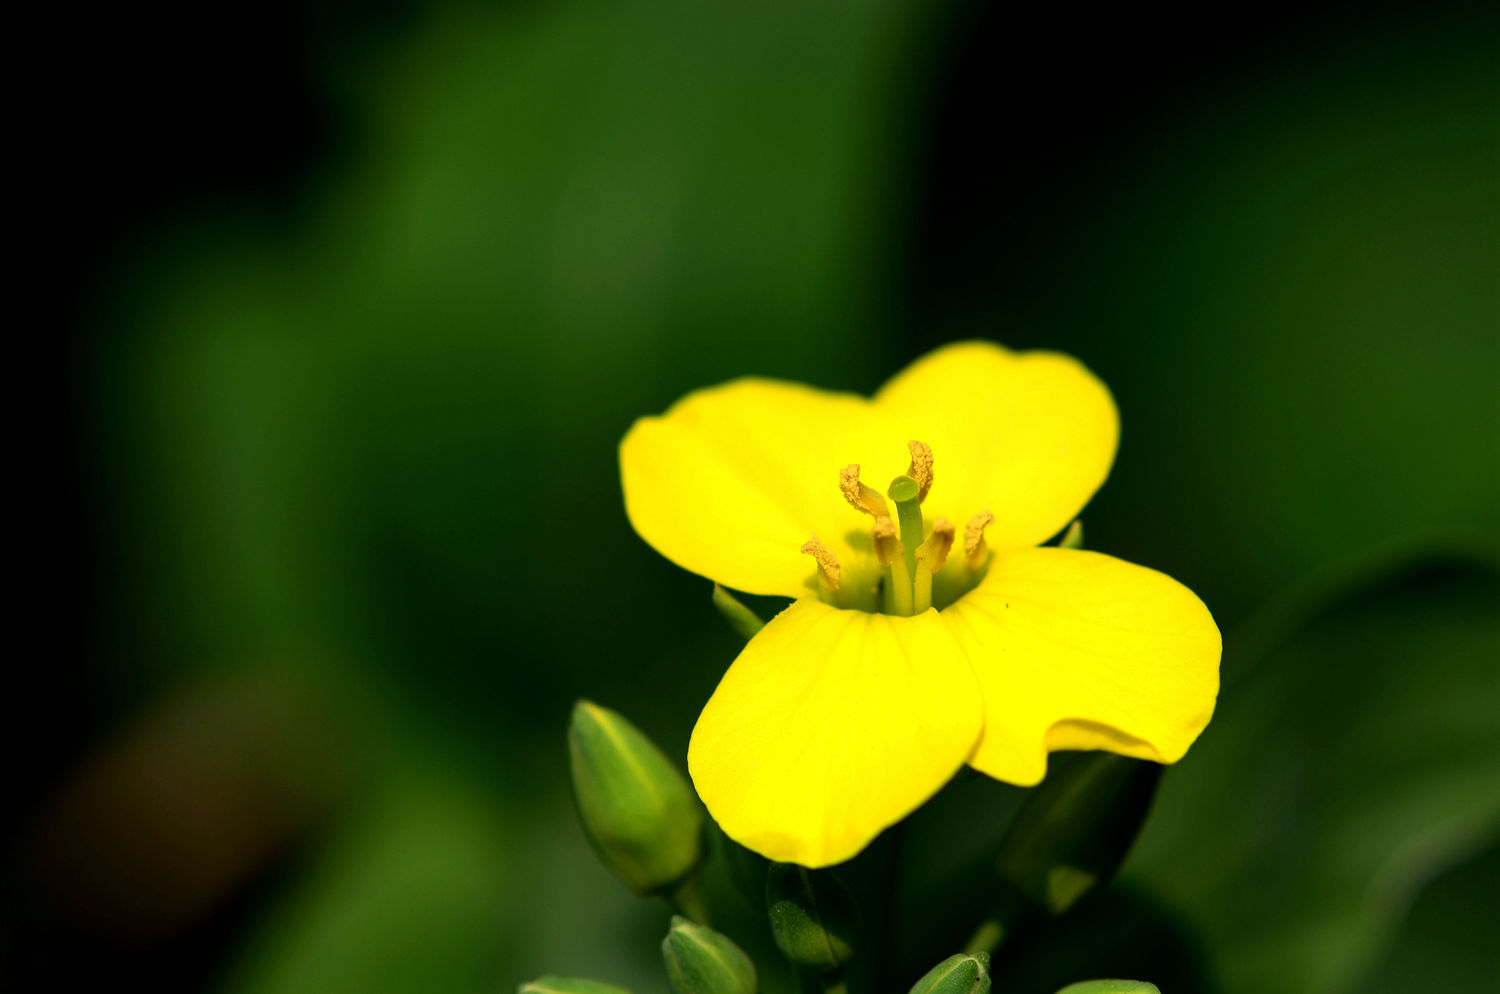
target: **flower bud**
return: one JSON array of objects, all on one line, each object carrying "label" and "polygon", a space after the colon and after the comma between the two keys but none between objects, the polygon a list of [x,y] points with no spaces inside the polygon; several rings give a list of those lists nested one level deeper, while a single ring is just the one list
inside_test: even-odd
[{"label": "flower bud", "polygon": [[910,994],[986,994],[990,991],[992,982],[989,972],[990,958],[988,953],[981,952],[974,954],[957,954],[940,963],[920,979],[910,990]]},{"label": "flower bud", "polygon": [[766,885],[765,900],[775,944],[793,964],[825,974],[847,963],[853,956],[858,920],[857,905],[851,892],[833,872],[826,870],[811,870],[796,864],[777,863],[771,866]]},{"label": "flower bud", "polygon": [[1057,994],[1160,994],[1159,988],[1154,984],[1147,982],[1123,980],[1095,980],[1072,984],[1057,992]]},{"label": "flower bud", "polygon": [[582,700],[574,708],[568,736],[575,796],[585,831],[603,863],[635,892],[645,894],[661,891],[677,883],[699,864],[701,812],[684,777],[650,740],[618,713]]},{"label": "flower bud", "polygon": [[1044,781],[1030,792],[1001,843],[998,865],[1001,874],[1029,899],[1058,915],[1091,890],[1111,877],[1123,862],[1148,812],[1163,767],[1158,764],[1131,759],[1104,752],[1082,754],[1049,774]]},{"label": "flower bud", "polygon": [[517,989],[517,994],[630,994],[629,990],[617,986],[584,979],[548,975],[520,985]]},{"label": "flower bud", "polygon": [[674,916],[667,936],[662,945],[663,959],[673,991],[677,994],[755,994],[757,987],[755,968],[748,956],[731,940],[707,927],[693,923],[680,916]]}]

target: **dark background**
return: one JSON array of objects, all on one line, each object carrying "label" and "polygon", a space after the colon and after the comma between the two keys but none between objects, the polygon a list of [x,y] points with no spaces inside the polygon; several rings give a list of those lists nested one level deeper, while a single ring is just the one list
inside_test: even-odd
[{"label": "dark background", "polygon": [[[866,392],[929,347],[964,336],[1075,353],[1114,389],[1124,432],[1115,474],[1086,513],[1090,546],[1172,573],[1205,598],[1226,634],[1225,691],[1214,726],[1175,771],[1123,880],[1047,944],[1009,962],[1009,991],[1053,990],[1059,963],[1155,978],[1171,991],[1439,989],[1496,973],[1492,910],[1500,804],[1496,546],[1499,530],[1500,19],[1483,5],[1230,7],[1206,13],[1029,9],[975,3],[716,6],[438,3],[64,10],[27,21],[19,217],[21,296],[42,302],[20,361],[22,448],[37,455],[20,530],[26,585],[9,696],[14,736],[4,966],[23,990],[125,985],[238,992],[496,990],[553,969],[654,989],[661,909],[631,900],[596,866],[571,818],[561,737],[570,701],[583,694],[624,711],[675,756],[736,644],[708,606],[706,584],[661,560],[631,533],[620,506],[613,448],[629,423],[695,387],[750,372]],[[989,811],[1014,802],[1006,788],[980,783]]]}]

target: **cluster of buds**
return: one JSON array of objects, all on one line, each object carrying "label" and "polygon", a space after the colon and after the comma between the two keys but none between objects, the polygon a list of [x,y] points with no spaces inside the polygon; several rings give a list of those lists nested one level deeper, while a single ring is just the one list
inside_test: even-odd
[{"label": "cluster of buds", "polygon": [[[636,894],[665,898],[675,911],[660,949],[665,973],[674,994],[757,994],[756,963],[732,939],[710,927],[697,882],[704,853],[704,816],[691,787],[676,765],[643,733],[619,713],[582,700],[574,708],[568,736],[575,799],[586,836],[604,865]],[[999,910],[969,941],[967,951],[944,960],[916,981],[909,994],[986,994],[991,990],[990,953],[1004,938],[1021,911],[1060,914],[1117,867],[1144,816],[1160,767],[1101,754],[1077,761],[1033,791],[1002,842],[998,864]],[[771,862],[725,839],[722,849],[730,875],[750,899],[763,902],[770,938],[808,990],[850,991],[846,976],[862,950],[860,909],[855,895],[834,870]],[[624,988],[583,978],[547,975],[519,986],[517,994],[632,994]],[[1075,984],[1057,994],[1158,994],[1155,986],[1133,981],[1103,980]],[[760,620],[731,597],[716,590],[715,603],[746,638],[759,626]],[[941,539],[951,546],[951,528]]]}]

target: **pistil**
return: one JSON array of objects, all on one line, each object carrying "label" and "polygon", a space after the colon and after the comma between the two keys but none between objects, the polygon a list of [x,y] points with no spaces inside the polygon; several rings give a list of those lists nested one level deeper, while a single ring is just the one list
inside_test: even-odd
[{"label": "pistil", "polygon": [[935,520],[932,532],[916,551],[916,569],[913,576],[913,613],[921,614],[932,606],[932,587],[934,575],[943,568],[954,542],[956,532],[954,527],[946,518],[940,517]]},{"label": "pistil", "polygon": [[915,573],[915,551],[925,538],[920,503],[920,488],[918,483],[909,476],[898,476],[891,483],[886,495],[896,504],[901,541],[905,549],[906,566],[909,572]]}]

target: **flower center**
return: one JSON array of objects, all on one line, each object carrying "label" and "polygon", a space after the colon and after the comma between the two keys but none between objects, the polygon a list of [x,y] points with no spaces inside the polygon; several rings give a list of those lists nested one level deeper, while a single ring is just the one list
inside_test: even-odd
[{"label": "flower center", "polygon": [[[885,613],[908,617],[934,607],[934,578],[945,567],[956,538],[956,529],[945,517],[936,517],[928,529],[920,507],[932,487],[934,459],[930,446],[916,440],[907,444],[911,461],[906,474],[894,478],[884,495],[861,481],[859,464],[847,465],[839,474],[839,488],[850,505],[875,518],[870,539],[881,570],[877,599]],[[954,601],[978,581],[989,558],[983,531],[995,518],[985,510],[969,520],[964,532],[964,575],[945,585],[950,593],[944,603]],[[815,536],[800,549],[817,563],[819,593],[825,601],[833,603],[844,575],[832,550]]]}]

